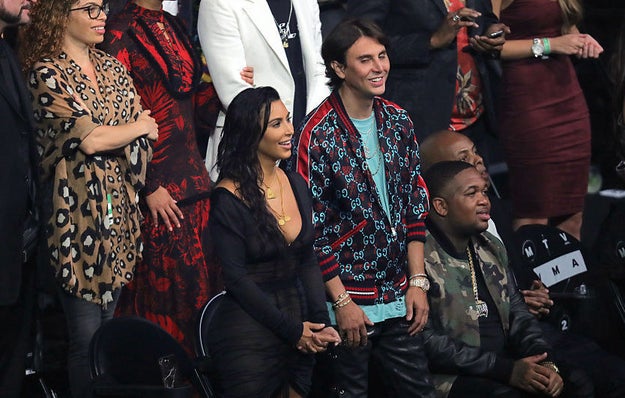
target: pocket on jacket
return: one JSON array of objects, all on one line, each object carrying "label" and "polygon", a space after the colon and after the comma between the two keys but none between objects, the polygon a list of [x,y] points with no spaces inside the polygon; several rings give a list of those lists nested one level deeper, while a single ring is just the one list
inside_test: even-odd
[{"label": "pocket on jacket", "polygon": [[352,229],[343,235],[338,239],[330,245],[333,250],[335,250],[343,243],[351,237],[363,229],[367,223],[367,219],[364,219]]}]

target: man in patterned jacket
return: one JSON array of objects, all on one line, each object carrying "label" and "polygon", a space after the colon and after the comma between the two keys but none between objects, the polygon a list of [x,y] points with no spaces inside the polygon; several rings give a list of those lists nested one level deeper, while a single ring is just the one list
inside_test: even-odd
[{"label": "man in patterned jacket", "polygon": [[336,348],[326,356],[327,362],[323,366],[333,377],[331,394],[343,397],[368,397],[368,365],[370,358],[375,358],[382,371],[387,397],[432,397],[433,392],[422,344],[422,331],[428,316],[427,292],[428,284],[423,265],[424,220],[428,209],[427,192],[420,176],[420,159],[412,123],[407,113],[396,105],[381,98],[390,66],[386,50],[387,39],[374,23],[360,20],[349,20],[338,25],[323,43],[322,54],[333,91],[304,121],[294,141],[297,147],[288,167],[296,170],[308,181],[313,197],[313,219],[316,231],[315,247],[326,286],[330,317],[341,333],[345,344]]},{"label": "man in patterned jacket", "polygon": [[[564,390],[558,367],[552,361],[551,348],[544,339],[536,318],[529,312],[517,287],[509,268],[505,249],[500,240],[487,232],[490,208],[487,190],[488,183],[473,165],[462,161],[445,161],[434,164],[425,174],[430,194],[431,207],[427,222],[428,233],[425,248],[426,271],[433,285],[429,293],[430,321],[424,332],[425,344],[438,397],[494,397],[557,396]],[[566,397],[592,397],[592,387],[584,375],[563,369],[567,382]]]}]

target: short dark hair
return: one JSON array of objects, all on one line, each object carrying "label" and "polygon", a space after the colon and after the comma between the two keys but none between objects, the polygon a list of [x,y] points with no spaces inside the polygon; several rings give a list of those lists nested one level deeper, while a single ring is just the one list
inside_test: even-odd
[{"label": "short dark hair", "polygon": [[322,56],[325,64],[326,76],[330,79],[329,86],[333,89],[339,88],[343,81],[334,71],[331,64],[335,60],[341,64],[345,65],[345,56],[350,47],[361,37],[369,37],[376,40],[388,49],[390,41],[377,24],[370,20],[351,18],[339,23],[329,34],[324,41],[321,50]]},{"label": "short dark hair", "polygon": [[442,161],[433,164],[425,173],[423,177],[426,183],[430,196],[430,200],[436,197],[441,197],[443,193],[455,176],[466,169],[475,168],[472,164],[462,161]]}]

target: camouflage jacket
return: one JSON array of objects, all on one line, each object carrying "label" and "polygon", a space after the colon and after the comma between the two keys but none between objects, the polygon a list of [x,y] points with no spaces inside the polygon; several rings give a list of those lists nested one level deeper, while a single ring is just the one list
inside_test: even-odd
[{"label": "camouflage jacket", "polygon": [[[479,265],[489,292],[494,302],[501,321],[509,353],[482,352],[479,348],[480,344],[479,322],[474,310],[475,301],[468,261],[454,257],[445,250],[444,236],[440,231],[434,235],[428,232],[425,247],[425,267],[431,281],[432,287],[428,295],[430,306],[430,321],[424,335],[434,382],[438,396],[446,397],[450,390],[457,374],[491,377],[507,384],[509,380],[513,359],[509,357],[519,358],[551,351],[543,337],[537,320],[529,311],[517,287],[508,265],[506,251],[501,242],[488,232],[475,236],[470,242],[479,260]],[[434,229],[428,222],[428,228]]]}]

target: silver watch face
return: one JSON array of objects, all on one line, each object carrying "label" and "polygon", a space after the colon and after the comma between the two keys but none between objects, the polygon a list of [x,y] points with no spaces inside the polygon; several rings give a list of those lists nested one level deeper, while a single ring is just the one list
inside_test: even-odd
[{"label": "silver watch face", "polygon": [[412,279],[410,282],[410,286],[418,287],[422,289],[427,292],[428,291],[430,287],[430,283],[428,279],[426,278],[415,278],[417,279]]},{"label": "silver watch face", "polygon": [[540,39],[534,39],[533,43],[531,47],[532,52],[535,57],[539,57],[543,55],[544,51],[544,46]]}]

